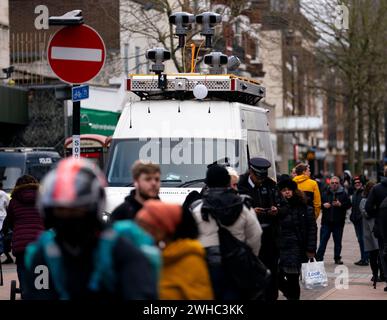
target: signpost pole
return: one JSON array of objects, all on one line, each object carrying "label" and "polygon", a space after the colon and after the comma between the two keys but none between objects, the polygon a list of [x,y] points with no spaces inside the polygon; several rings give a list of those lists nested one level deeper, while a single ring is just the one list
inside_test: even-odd
[{"label": "signpost pole", "polygon": [[80,100],[89,98],[89,87],[79,85],[91,80],[99,73],[105,62],[106,50],[103,40],[99,34],[95,30],[88,26],[83,24],[83,18],[80,10],[75,10],[60,17],[51,17],[49,20],[50,25],[62,25],[66,26],[55,33],[49,41],[47,52],[48,62],[54,74],[63,81],[72,84],[73,117],[72,126],[72,156],[75,158],[80,158],[81,149],[80,138],[80,109],[81,107]]},{"label": "signpost pole", "polygon": [[384,123],[385,141],[384,159],[383,163],[385,167],[387,164],[387,103],[385,103],[384,114]]},{"label": "signpost pole", "polygon": [[[72,129],[73,133],[72,134],[72,138],[73,142],[72,147],[72,156],[75,158],[80,158],[80,105],[80,101],[73,101],[73,110]],[[79,86],[77,85],[73,85],[73,87]]]}]

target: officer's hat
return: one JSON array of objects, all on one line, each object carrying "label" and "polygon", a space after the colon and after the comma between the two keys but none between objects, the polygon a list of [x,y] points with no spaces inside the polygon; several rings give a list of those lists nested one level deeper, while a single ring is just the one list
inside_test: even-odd
[{"label": "officer's hat", "polygon": [[268,176],[268,168],[272,167],[271,166],[271,162],[264,158],[254,157],[256,158],[251,158],[249,161],[249,168],[253,170],[253,171],[256,176],[264,178]]}]

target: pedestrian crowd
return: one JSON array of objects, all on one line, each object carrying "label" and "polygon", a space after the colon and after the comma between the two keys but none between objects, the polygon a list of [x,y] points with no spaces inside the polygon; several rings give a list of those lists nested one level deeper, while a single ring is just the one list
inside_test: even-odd
[{"label": "pedestrian crowd", "polygon": [[[106,180],[102,172],[92,163],[84,159],[67,158],[61,161],[40,183],[32,176],[24,175],[18,179],[10,197],[0,189],[0,251],[7,259],[2,263],[12,263],[15,256],[22,300],[66,300],[99,299],[110,300],[147,299],[178,300],[198,299],[203,300],[223,300],[240,299],[274,301],[278,299],[279,291],[289,300],[300,300],[301,264],[313,260],[323,261],[331,233],[334,241],[334,263],[343,264],[341,255],[343,234],[348,212],[355,230],[360,252],[360,259],[355,265],[371,267],[373,284],[386,281],[387,261],[387,168],[378,184],[358,176],[354,177],[347,170],[342,178],[334,176],[324,181],[311,179],[310,166],[301,162],[291,171],[291,175],[283,174],[274,179],[269,176],[270,162],[264,158],[250,158],[248,172],[239,176],[236,170],[224,164],[210,164],[205,175],[205,186],[200,192],[192,191],[181,206],[160,201],[161,170],[159,165],[139,160],[134,163],[132,170],[134,188],[124,200],[111,214],[107,222],[104,218]],[[36,284],[38,266],[47,266],[47,279],[42,278],[40,286]],[[318,225],[316,221],[321,218],[319,246],[317,242]]]}]

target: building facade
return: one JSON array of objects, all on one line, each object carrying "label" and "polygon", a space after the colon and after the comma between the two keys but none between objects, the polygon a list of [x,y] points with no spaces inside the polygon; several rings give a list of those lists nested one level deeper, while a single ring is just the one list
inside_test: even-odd
[{"label": "building facade", "polygon": [[[1,69],[9,67],[10,63],[9,57],[10,59],[9,36],[9,13],[8,0],[4,0],[0,2],[0,67]],[[4,76],[1,72],[0,77]]]},{"label": "building facade", "polygon": [[262,25],[259,44],[259,58],[262,62],[265,74],[262,81],[267,90],[266,102],[274,106],[275,114],[275,121],[272,129],[276,133],[277,143],[277,165],[280,172],[287,173],[300,161],[308,161],[314,174],[318,173],[323,170],[324,151],[321,147],[320,142],[323,138],[322,128],[323,104],[323,97],[316,91],[314,87],[318,77],[316,70],[314,54],[314,47],[318,39],[311,24],[301,13],[299,1],[280,1],[258,0],[253,2],[261,12],[260,17]]}]

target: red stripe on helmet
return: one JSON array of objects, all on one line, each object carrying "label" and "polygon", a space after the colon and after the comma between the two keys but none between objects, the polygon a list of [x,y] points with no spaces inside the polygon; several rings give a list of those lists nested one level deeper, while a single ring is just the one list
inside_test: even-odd
[{"label": "red stripe on helmet", "polygon": [[57,168],[57,175],[54,187],[53,196],[53,200],[60,202],[66,202],[70,203],[76,199],[76,187],[75,183],[77,174],[79,173],[82,167],[82,161],[77,159],[69,158],[60,162]]}]

